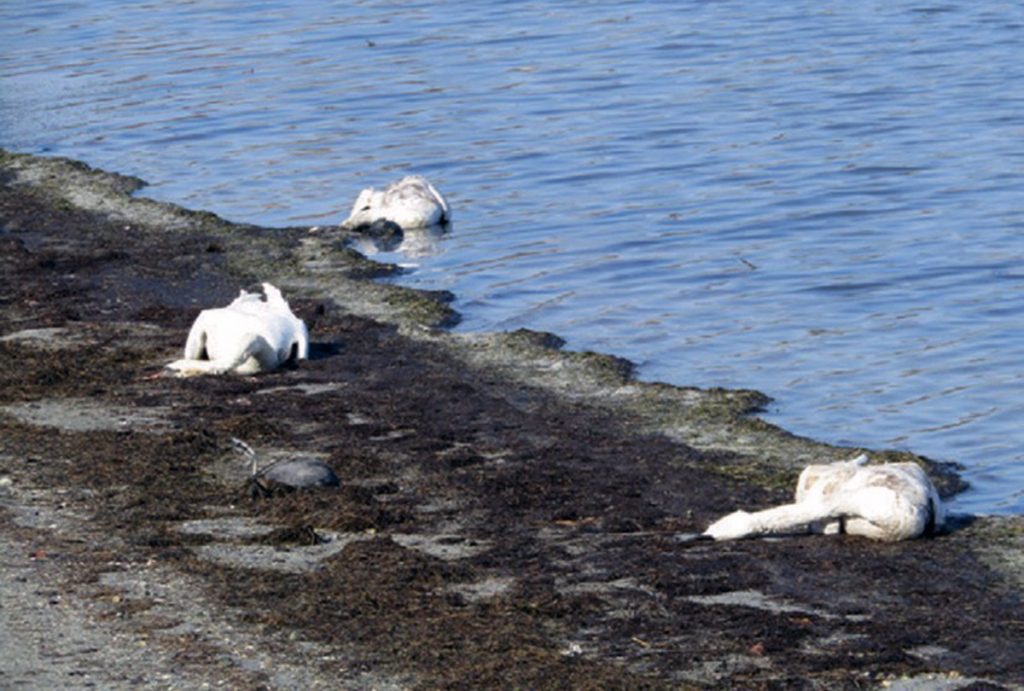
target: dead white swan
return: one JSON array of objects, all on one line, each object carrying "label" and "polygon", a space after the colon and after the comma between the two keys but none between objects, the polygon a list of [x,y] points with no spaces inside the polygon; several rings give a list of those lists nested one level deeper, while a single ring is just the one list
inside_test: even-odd
[{"label": "dead white swan", "polygon": [[411,175],[391,184],[381,191],[371,187],[362,190],[352,208],[350,215],[340,226],[344,229],[352,229],[379,221],[389,221],[398,225],[404,230],[444,225],[451,222],[451,210],[444,196],[422,176]]},{"label": "dead white swan", "polygon": [[294,315],[278,289],[269,283],[262,283],[265,300],[258,294],[242,290],[237,298],[226,307],[202,310],[189,332],[183,358],[165,366],[180,376],[228,373],[248,374],[272,370],[292,359],[306,359],[308,355],[308,331],[303,321]]},{"label": "dead white swan", "polygon": [[831,534],[844,532],[884,541],[896,541],[915,538],[942,526],[945,516],[945,509],[935,488],[923,470],[915,463],[896,463],[867,466],[867,455],[861,455],[851,460],[824,465],[810,465],[799,476],[794,503],[752,513],[737,511],[722,518],[710,526],[703,534],[716,540],[725,540],[776,533],[817,532]]},{"label": "dead white swan", "polygon": [[331,487],[336,488],[340,486],[340,480],[332,469],[320,459],[304,457],[274,461],[260,469],[257,453],[250,446],[240,439],[232,437],[231,442],[235,450],[247,458],[251,463],[251,475],[249,479],[250,492],[253,497],[270,496],[282,490],[286,491],[300,489]]}]

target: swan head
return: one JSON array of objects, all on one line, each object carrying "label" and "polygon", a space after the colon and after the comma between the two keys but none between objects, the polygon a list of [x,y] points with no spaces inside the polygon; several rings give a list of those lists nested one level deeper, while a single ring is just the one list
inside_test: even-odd
[{"label": "swan head", "polygon": [[371,188],[366,188],[361,191],[353,205],[349,217],[340,225],[344,229],[353,229],[365,225],[371,224],[381,217],[381,205],[383,193]]},{"label": "swan head", "polygon": [[707,528],[703,535],[711,538],[717,541],[743,538],[755,532],[751,514],[745,511],[738,510],[720,519]]}]

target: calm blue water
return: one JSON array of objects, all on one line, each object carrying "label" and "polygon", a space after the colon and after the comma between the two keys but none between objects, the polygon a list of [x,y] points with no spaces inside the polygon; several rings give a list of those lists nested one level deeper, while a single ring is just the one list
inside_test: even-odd
[{"label": "calm blue water", "polygon": [[614,352],[637,361],[643,377],[685,384],[753,387],[777,399],[767,418],[799,433],[842,444],[905,448],[965,464],[975,489],[958,500],[959,510],[1009,514],[1024,511],[1024,337],[1024,8],[1013,2],[940,3],[921,0],[842,2],[524,2],[148,2],[9,0],[0,4],[0,144],[17,150],[69,156],[150,180],[146,194],[248,222],[285,225],[337,223],[360,188],[419,171],[446,192],[456,212],[453,232],[403,280],[409,284],[454,290],[467,330],[527,327],[558,332],[574,347]]}]

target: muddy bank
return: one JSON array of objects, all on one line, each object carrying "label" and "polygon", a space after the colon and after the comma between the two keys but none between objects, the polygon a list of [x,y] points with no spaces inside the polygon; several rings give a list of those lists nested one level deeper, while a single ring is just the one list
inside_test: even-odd
[{"label": "muddy bank", "polygon": [[[142,182],[59,160],[0,154],[0,441],[0,534],[9,555],[0,592],[5,627],[0,667],[0,684],[145,686],[460,688],[797,687],[856,688],[924,682],[954,687],[1024,684],[1024,615],[1020,600],[1024,527],[1019,519],[961,519],[956,530],[934,539],[884,546],[848,536],[709,544],[686,539],[724,511],[783,501],[802,465],[854,453],[792,436],[749,415],[767,400],[754,391],[699,390],[636,382],[628,362],[600,354],[562,352],[556,337],[534,332],[459,336],[444,329],[456,319],[445,294],[425,294],[371,281],[392,271],[350,250],[352,236],[333,230],[256,228],[132,196]],[[243,288],[267,280],[279,285],[311,329],[311,360],[264,376],[182,380],[150,377],[177,356],[198,308],[224,304]],[[342,488],[252,498],[246,489],[247,463],[231,450],[230,438],[242,438],[266,460],[301,455],[323,459],[338,473]],[[921,459],[948,493],[960,487],[952,471]]]}]

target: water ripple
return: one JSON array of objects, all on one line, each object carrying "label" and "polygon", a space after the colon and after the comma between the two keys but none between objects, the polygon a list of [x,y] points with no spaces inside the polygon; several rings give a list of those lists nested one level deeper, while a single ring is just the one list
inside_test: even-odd
[{"label": "water ripple", "polygon": [[435,178],[457,210],[457,228],[403,281],[457,292],[465,329],[529,327],[560,332],[572,347],[606,349],[640,362],[642,375],[687,384],[757,387],[776,397],[769,418],[797,432],[841,443],[908,448],[965,463],[975,490],[960,501],[964,509],[1007,513],[1024,511],[1024,435],[1020,432],[1024,301],[1021,190],[1024,186],[1024,62],[1020,61],[1024,8],[991,0],[950,6],[899,0],[795,7],[782,3],[528,3],[398,4],[382,2],[136,3],[42,1],[0,4],[0,144],[17,149],[66,155],[150,180],[149,195],[263,224],[328,223],[341,218],[357,190],[413,170]]}]

